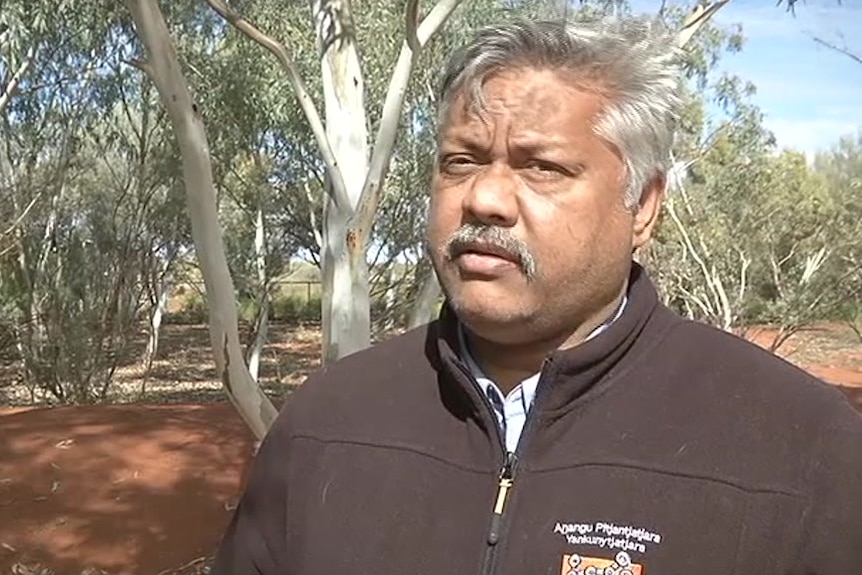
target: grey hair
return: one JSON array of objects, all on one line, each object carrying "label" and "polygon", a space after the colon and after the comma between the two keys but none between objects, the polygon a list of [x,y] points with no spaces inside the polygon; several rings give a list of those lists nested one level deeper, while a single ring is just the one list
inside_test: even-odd
[{"label": "grey hair", "polygon": [[646,184],[655,176],[667,172],[680,100],[679,50],[674,37],[659,21],[650,18],[626,15],[602,18],[591,22],[525,21],[487,26],[479,29],[472,41],[454,54],[446,65],[438,91],[438,117],[443,127],[453,101],[463,93],[480,114],[486,109],[483,94],[484,84],[492,74],[508,69],[529,68],[559,70],[583,88],[600,90],[609,95],[610,103],[596,123],[595,132],[620,150],[626,169],[625,203],[631,210],[636,207]]}]

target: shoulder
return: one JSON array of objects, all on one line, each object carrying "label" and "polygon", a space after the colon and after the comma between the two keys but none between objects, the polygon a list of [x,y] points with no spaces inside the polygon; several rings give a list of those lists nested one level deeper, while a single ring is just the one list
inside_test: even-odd
[{"label": "shoulder", "polygon": [[290,427],[295,430],[348,428],[358,422],[373,422],[380,417],[390,417],[392,412],[409,410],[417,406],[426,405],[437,392],[436,340],[437,326],[435,322],[381,342],[322,367],[308,377],[286,400],[279,420],[290,420]]},{"label": "shoulder", "polygon": [[396,377],[430,368],[429,347],[435,343],[436,335],[436,324],[432,323],[380,342],[324,366],[310,376],[300,389],[309,394],[328,393],[332,392],[341,394],[368,393],[381,387],[388,391],[392,381]]},{"label": "shoulder", "polygon": [[708,386],[727,402],[733,403],[737,400],[753,406],[761,406],[765,413],[793,418],[800,417],[813,423],[824,424],[836,416],[857,425],[862,429],[862,417],[855,411],[841,392],[834,387],[775,354],[741,337],[699,322],[683,320],[668,334],[661,353],[671,355],[678,369],[697,375],[697,380]]},{"label": "shoulder", "polygon": [[642,403],[660,412],[665,426],[689,444],[701,447],[689,453],[705,455],[692,464],[706,475],[719,473],[723,479],[758,489],[786,488],[796,493],[811,492],[811,473],[820,467],[862,473],[862,417],[839,390],[768,351],[740,337],[704,324],[681,320],[655,344],[635,374]]}]

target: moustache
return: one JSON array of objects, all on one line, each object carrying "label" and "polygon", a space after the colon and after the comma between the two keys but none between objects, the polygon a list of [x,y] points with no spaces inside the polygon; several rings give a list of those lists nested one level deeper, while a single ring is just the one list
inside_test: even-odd
[{"label": "moustache", "polygon": [[444,254],[450,261],[465,252],[477,250],[483,251],[488,250],[501,255],[518,263],[526,277],[532,280],[536,275],[536,261],[529,248],[523,241],[513,236],[507,228],[497,226],[479,225],[469,223],[461,226],[456,232],[451,235],[444,246]]}]

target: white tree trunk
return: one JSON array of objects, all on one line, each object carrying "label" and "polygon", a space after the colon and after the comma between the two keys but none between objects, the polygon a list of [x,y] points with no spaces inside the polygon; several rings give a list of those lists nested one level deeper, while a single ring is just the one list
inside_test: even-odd
[{"label": "white tree trunk", "polygon": [[155,0],[127,0],[137,32],[148,53],[148,61],[138,64],[150,77],[156,86],[162,102],[169,114],[179,145],[194,242],[204,281],[209,315],[209,329],[217,372],[230,399],[255,435],[262,438],[277,415],[275,408],[251,376],[244,360],[238,334],[238,317],[233,284],[229,271],[219,224],[209,148],[202,120],[184,76],[164,18]]},{"label": "white tree trunk", "polygon": [[[56,228],[59,217],[59,210],[66,191],[65,183],[61,183],[58,192],[52,197],[50,209],[44,230],[41,249],[34,272],[31,277],[26,259],[25,250],[21,250],[19,254],[19,262],[23,273],[30,277],[29,288],[31,290],[29,316],[29,321],[33,328],[29,331],[36,334],[37,347],[41,350],[47,338],[47,332],[42,313],[41,306],[45,290],[51,290],[52,283],[46,279],[46,269],[50,256],[55,248]],[[60,260],[55,271],[55,282],[52,286],[58,286],[62,271],[62,260]]]},{"label": "white tree trunk", "polygon": [[255,238],[254,242],[256,269],[258,277],[260,307],[255,325],[255,332],[251,351],[249,355],[249,371],[255,382],[259,381],[259,369],[262,352],[267,340],[268,328],[268,319],[270,306],[266,265],[266,247],[264,221],[262,204],[258,202],[255,224]]},{"label": "white tree trunk", "polygon": [[338,165],[350,206],[338,206],[332,199],[334,194],[328,195],[324,208],[322,311],[323,361],[332,361],[370,346],[370,314],[368,272],[364,241],[350,233],[350,218],[359,202],[368,168],[368,133],[364,94],[364,82],[356,46],[349,0],[314,0],[313,9],[318,46],[321,54],[321,70],[325,109],[326,134]]},{"label": "white tree trunk", "polygon": [[268,319],[270,311],[269,297],[264,297],[261,301],[261,305],[255,326],[255,333],[252,348],[249,354],[249,372],[254,381],[259,382],[259,373],[262,354],[268,337]]},{"label": "white tree trunk", "polygon": [[395,320],[396,315],[394,311],[398,298],[398,285],[396,285],[396,279],[394,276],[394,265],[390,265],[387,271],[386,278],[386,287],[384,295],[385,309],[386,311],[383,326],[384,331],[389,331],[395,328],[396,323]]},{"label": "white tree trunk", "polygon": [[364,245],[354,243],[350,249],[348,235],[349,217],[328,204],[324,216],[322,271],[322,308],[323,362],[333,361],[370,346],[370,330],[369,274]]},{"label": "white tree trunk", "polygon": [[4,111],[15,94],[21,81],[31,66],[35,57],[37,47],[34,43],[28,50],[22,61],[19,65],[17,69],[12,75],[4,89],[0,94],[0,114]]},{"label": "white tree trunk", "polygon": [[408,324],[408,329],[412,329],[424,324],[431,322],[435,317],[439,300],[441,293],[441,289],[436,274],[430,269],[423,281],[416,299],[413,304]]},{"label": "white tree trunk", "polygon": [[363,96],[363,80],[354,34],[350,0],[312,0],[312,10],[320,53],[326,124],[325,128],[313,101],[286,46],[262,32],[235,12],[222,0],[205,0],[213,9],[238,30],[271,52],[282,65],[318,144],[327,172],[329,187],[324,210],[324,231],[322,241],[323,292],[322,303],[323,335],[323,360],[331,361],[370,345],[369,278],[366,249],[380,194],[384,184],[411,72],[420,51],[443,24],[462,0],[438,0],[419,24],[419,0],[408,0],[405,10],[405,39],[391,78],[373,148],[373,154],[369,160],[367,117]]},{"label": "white tree trunk", "polygon": [[170,282],[166,273],[165,275],[156,285],[156,296],[157,300],[150,319],[149,334],[145,355],[144,382],[142,385],[142,394],[145,389],[143,386],[151,371],[153,363],[158,353],[159,348],[160,330],[164,315],[167,309],[168,299],[170,288]]}]

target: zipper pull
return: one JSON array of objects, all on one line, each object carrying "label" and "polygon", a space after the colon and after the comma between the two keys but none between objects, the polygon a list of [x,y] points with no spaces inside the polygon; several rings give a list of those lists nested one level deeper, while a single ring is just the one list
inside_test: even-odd
[{"label": "zipper pull", "polygon": [[489,545],[496,545],[500,538],[501,532],[502,520],[505,511],[508,494],[514,483],[513,475],[514,453],[508,452],[506,462],[501,470],[500,475],[496,500],[491,521],[491,525],[488,537],[488,541]]}]

